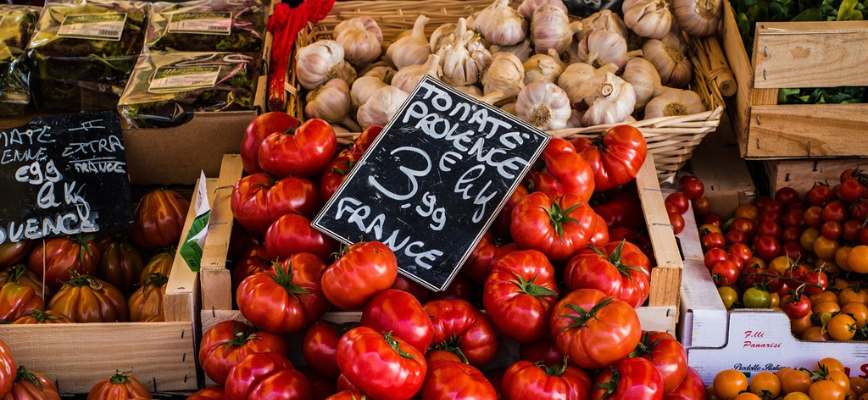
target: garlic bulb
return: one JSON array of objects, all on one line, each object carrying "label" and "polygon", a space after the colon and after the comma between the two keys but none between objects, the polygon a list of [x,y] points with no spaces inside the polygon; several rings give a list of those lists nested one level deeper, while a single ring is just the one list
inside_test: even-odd
[{"label": "garlic bulb", "polygon": [[524,83],[528,84],[536,82],[545,82],[554,83],[564,70],[564,66],[560,59],[558,52],[553,49],[549,49],[547,54],[538,54],[533,56],[523,64],[525,71],[525,76]]},{"label": "garlic bulb", "polygon": [[568,66],[558,79],[558,84],[569,96],[571,103],[578,104],[583,102],[589,105],[599,96],[606,79],[607,74],[612,74],[618,71],[617,66],[610,64],[596,69],[591,65],[583,63],[575,63]]},{"label": "garlic bulb", "polygon": [[566,51],[572,42],[573,32],[567,12],[561,7],[545,5],[536,10],[533,15],[531,25],[531,36],[537,53],[545,53],[550,49],[554,49],[559,52]]},{"label": "garlic bulb", "polygon": [[663,37],[669,32],[672,25],[673,17],[669,7],[669,0],[625,0],[622,6],[625,24],[634,32],[641,37],[659,39]]},{"label": "garlic bulb", "polygon": [[693,36],[705,37],[712,35],[717,32],[721,19],[722,6],[721,5],[721,0],[672,0],[672,6],[676,22],[684,31]]},{"label": "garlic bulb", "polygon": [[491,62],[492,57],[489,51],[482,45],[472,46],[471,40],[476,36],[468,31],[466,25],[466,20],[462,18],[459,22],[455,34],[457,40],[440,50],[438,54],[442,62],[442,72],[444,81],[454,86],[472,85],[478,82],[484,71]]},{"label": "garlic bulb", "polygon": [[322,86],[308,93],[304,110],[305,116],[309,118],[319,118],[331,123],[338,123],[350,127],[356,126],[349,117],[350,107],[351,102],[350,98],[349,87],[346,82],[340,79],[332,79]]},{"label": "garlic bulb", "polygon": [[411,93],[426,74],[439,79],[441,77],[440,56],[432,54],[424,64],[407,66],[399,70],[392,79],[392,85],[407,93]]},{"label": "garlic bulb", "polygon": [[517,114],[516,108],[516,104],[515,102],[511,102],[502,106],[501,109],[502,111],[515,115]]},{"label": "garlic bulb", "polygon": [[573,109],[570,117],[567,122],[567,128],[582,128],[582,120],[584,113],[581,111]]},{"label": "garlic bulb", "polygon": [[346,72],[346,68],[344,58],[344,51],[342,47],[338,42],[330,40],[321,40],[301,48],[298,52],[296,58],[296,71],[299,82],[303,87],[310,90],[320,86],[327,81],[338,76]]},{"label": "garlic bulb", "polygon": [[346,60],[355,65],[365,65],[377,60],[380,56],[382,51],[382,43],[383,37],[381,29],[373,19],[369,17],[358,17],[343,21],[336,26],[334,30],[335,40],[340,43],[344,51]]},{"label": "garlic bulb", "polygon": [[524,76],[524,68],[522,62],[516,56],[511,53],[495,53],[491,65],[484,75],[482,81],[485,96],[498,92],[506,96],[512,96],[517,94],[523,86]]},{"label": "garlic bulb", "polygon": [[424,29],[426,24],[429,19],[424,15],[419,15],[415,21],[412,31],[407,35],[401,37],[388,47],[386,54],[387,59],[391,61],[398,69],[408,66],[422,64],[426,61],[431,53]]},{"label": "garlic bulb", "polygon": [[377,90],[375,94],[364,104],[357,110],[357,121],[362,128],[367,128],[373,125],[385,126],[394,116],[408,97],[408,93],[401,90],[393,86],[387,86]]},{"label": "garlic bulb", "polygon": [[544,6],[553,6],[562,9],[566,13],[568,11],[562,0],[524,0],[517,10],[523,17],[529,20],[532,19],[534,12],[538,9]]},{"label": "garlic bulb", "polygon": [[378,89],[390,85],[382,79],[376,76],[366,75],[357,79],[353,84],[350,92],[352,103],[354,107],[359,107],[367,102],[368,99],[375,94]]},{"label": "garlic bulb", "polygon": [[634,109],[636,101],[636,95],[632,85],[622,79],[611,73],[606,73],[606,77],[597,94],[592,97],[593,101],[588,103],[590,107],[585,112],[582,119],[582,123],[587,126],[603,124],[611,124],[620,123],[630,116]]},{"label": "garlic bulb", "polygon": [[626,65],[623,73],[621,77],[632,85],[636,93],[636,108],[644,107],[647,103],[657,92],[662,85],[660,76],[654,65],[645,59],[640,57],[630,58]]},{"label": "garlic bulb", "polygon": [[465,86],[458,86],[454,88],[464,93],[473,97],[477,97],[478,98],[483,96],[483,94],[482,90],[478,87],[474,85],[469,85]]},{"label": "garlic bulb", "polygon": [[566,93],[556,85],[548,82],[537,82],[525,86],[518,95],[516,102],[516,109],[517,115],[537,127],[544,130],[565,128],[572,112],[569,99]]},{"label": "garlic bulb", "polygon": [[510,46],[518,44],[527,37],[527,21],[514,9],[510,7],[509,0],[494,0],[494,2],[480,12],[474,19],[474,27],[476,31],[480,32],[487,41],[492,44],[502,46]]},{"label": "garlic bulb", "polygon": [[581,20],[581,24],[583,33],[588,33],[601,30],[616,33],[625,38],[627,37],[627,30],[621,17],[617,14],[608,9],[604,9],[593,14]]},{"label": "garlic bulb", "polygon": [[670,88],[663,88],[660,94],[652,99],[645,107],[645,119],[663,117],[689,115],[706,111],[701,99],[698,94],[692,91]]},{"label": "garlic bulb", "polygon": [[609,64],[615,64],[620,68],[624,66],[628,59],[626,39],[614,32],[603,30],[597,30],[583,35],[577,50],[579,58],[583,62],[597,66]]},{"label": "garlic bulb", "polygon": [[500,52],[506,53],[510,53],[516,56],[519,60],[523,62],[529,59],[533,51],[530,40],[526,40],[514,46],[502,46],[494,45],[490,46],[489,50],[491,54],[499,53]]},{"label": "garlic bulb", "polygon": [[692,77],[692,64],[685,54],[686,47],[677,35],[670,33],[661,40],[653,39],[646,41],[642,48],[644,57],[653,64],[658,71],[664,84],[675,87],[683,87],[689,83]]},{"label": "garlic bulb", "polygon": [[455,32],[457,28],[457,24],[453,23],[447,23],[439,26],[431,35],[429,39],[429,45],[431,53],[436,53],[445,47],[454,43],[456,39]]}]

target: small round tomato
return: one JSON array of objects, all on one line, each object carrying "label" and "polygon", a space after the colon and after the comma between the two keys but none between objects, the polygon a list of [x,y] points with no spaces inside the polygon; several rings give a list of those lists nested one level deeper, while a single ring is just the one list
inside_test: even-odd
[{"label": "small round tomato", "polygon": [[780,381],[781,390],[783,393],[802,392],[807,392],[812,382],[810,373],[806,370],[800,369],[787,368],[785,367],[778,371],[777,375]]},{"label": "small round tomato", "polygon": [[702,181],[698,178],[694,176],[690,175],[684,175],[679,180],[679,188],[688,198],[692,200],[696,200],[700,198],[704,195],[704,185]]},{"label": "small round tomato", "polygon": [[340,373],[336,360],[337,345],[341,335],[337,327],[327,322],[320,321],[309,327],[303,339],[302,352],[303,356],[309,367],[315,372],[323,377],[336,378]]},{"label": "small round tomato", "polygon": [[743,232],[736,230],[731,229],[726,232],[725,236],[726,242],[731,243],[744,243],[748,240],[748,236]]},{"label": "small round tomato", "polygon": [[712,388],[713,393],[721,400],[732,400],[740,393],[748,390],[748,379],[742,372],[732,369],[719,372],[714,378]]},{"label": "small round tomato", "polygon": [[851,204],[849,208],[849,216],[853,219],[859,221],[864,221],[868,216],[868,203],[864,199],[857,202]]},{"label": "small round tomato", "polygon": [[823,207],[821,216],[823,221],[834,221],[843,222],[846,218],[846,211],[843,205],[840,201],[835,200],[830,202]]},{"label": "small round tomato", "polygon": [[797,246],[799,243],[799,241],[802,231],[800,227],[791,226],[784,229],[781,236],[782,241],[787,242],[796,242]]},{"label": "small round tomato", "polygon": [[837,241],[828,239],[826,237],[820,236],[815,240],[813,250],[817,257],[824,260],[830,260],[834,258],[835,252],[838,247]]},{"label": "small round tomato", "polygon": [[747,308],[769,308],[771,300],[769,292],[756,287],[752,287],[744,291],[742,298],[742,304]]},{"label": "small round tomato", "polygon": [[459,399],[497,399],[496,390],[480,371],[474,367],[460,362],[450,361],[434,361],[429,366],[429,371],[422,390],[422,400]]},{"label": "small round tomato", "polygon": [[857,326],[855,319],[851,316],[843,313],[833,316],[826,325],[826,329],[829,335],[833,340],[844,341],[852,340],[855,335]]},{"label": "small round tomato", "polygon": [[661,377],[664,388],[664,392],[668,393],[676,389],[686,377],[688,368],[687,363],[687,355],[681,344],[670,334],[663,332],[644,332],[639,345],[630,355],[630,357],[640,357],[645,358],[652,362]]},{"label": "small round tomato", "polygon": [[726,260],[717,263],[713,266],[711,272],[714,283],[718,286],[730,286],[736,283],[738,280],[740,270],[737,264],[730,260]]},{"label": "small round tomato", "polygon": [[747,235],[753,234],[755,230],[755,222],[752,220],[744,218],[735,218],[732,222],[729,227],[730,230],[736,230],[742,232]]},{"label": "small round tomato", "polygon": [[433,339],[433,328],[430,320],[418,300],[408,292],[394,289],[387,289],[377,294],[365,307],[362,313],[360,325],[370,327],[381,332],[390,332],[396,337],[402,339],[422,352],[426,352]]},{"label": "small round tomato", "polygon": [[[483,305],[490,318],[503,334],[521,343],[529,343],[541,339],[548,334],[548,321],[549,311],[558,297],[557,285],[554,268],[543,253],[535,250],[525,250],[509,253],[496,261],[483,289]],[[582,263],[573,261],[584,259],[583,251],[571,259],[566,271],[570,271],[569,265],[577,265]],[[621,280],[619,272],[613,268],[615,279]],[[643,269],[640,273],[645,274]]]},{"label": "small round tomato", "polygon": [[718,288],[718,292],[723,302],[726,309],[732,309],[732,308],[738,300],[738,292],[730,286],[723,286]]},{"label": "small round tomato", "polygon": [[668,213],[669,220],[673,230],[673,233],[677,235],[681,233],[685,226],[685,221],[682,214]]},{"label": "small round tomato", "polygon": [[804,331],[801,335],[800,339],[804,341],[819,342],[829,341],[828,335],[821,326],[811,326]]},{"label": "small round tomato", "polygon": [[809,388],[808,394],[812,400],[846,400],[847,391],[842,387],[834,382],[826,380],[822,380],[813,383]]},{"label": "small round tomato", "polygon": [[823,208],[816,206],[812,206],[805,210],[803,214],[803,221],[807,226],[815,228],[819,228],[823,221],[822,215],[823,213]]},{"label": "small round tomato", "polygon": [[836,194],[837,194],[838,198],[846,202],[853,202],[859,199],[863,196],[865,192],[865,187],[858,180],[854,179],[848,179],[841,182]]},{"label": "small round tomato", "polygon": [[702,237],[701,241],[702,245],[706,250],[717,247],[724,248],[726,243],[724,235],[718,232],[709,232]]},{"label": "small round tomato", "polygon": [[729,248],[728,252],[731,257],[731,259],[741,266],[746,265],[753,257],[753,253],[750,248],[746,245],[742,243],[733,243]]},{"label": "small round tomato", "polygon": [[423,306],[428,314],[434,328],[433,349],[450,351],[457,354],[463,361],[479,366],[486,364],[495,356],[499,343],[494,329],[487,316],[479,311],[467,301],[458,299],[431,300]]},{"label": "small round tomato", "polygon": [[803,221],[803,210],[796,208],[790,208],[785,211],[781,219],[782,226],[789,228],[796,228],[800,227]]},{"label": "small round tomato", "polygon": [[710,201],[707,197],[703,196],[693,201],[692,206],[693,204],[693,209],[697,215],[701,216],[705,216],[711,212],[711,205]]},{"label": "small round tomato", "polygon": [[813,326],[812,318],[810,314],[798,319],[791,319],[790,322],[791,326],[791,330],[794,335],[801,336],[805,331]]},{"label": "small round tomato", "polygon": [[[857,303],[868,304],[868,291],[863,290],[848,286],[845,281],[843,289],[841,287],[838,296],[838,302],[841,304],[853,303]],[[835,283],[843,282],[840,278]]]},{"label": "small round tomato", "polygon": [[811,314],[812,308],[811,302],[806,295],[797,293],[784,295],[781,301],[781,309],[792,319],[799,319]]},{"label": "small round tomato", "polygon": [[427,365],[423,353],[399,338],[393,337],[390,332],[380,333],[368,327],[357,327],[347,332],[339,341],[337,352],[337,362],[341,371],[351,383],[372,397],[389,400],[409,400],[422,388],[427,370]]},{"label": "small round tomato", "polygon": [[799,241],[802,247],[807,250],[812,251],[816,240],[820,235],[819,230],[814,228],[808,228],[800,235]]},{"label": "small round tomato", "polygon": [[754,240],[754,253],[761,258],[768,261],[780,254],[781,250],[780,242],[774,236],[767,236],[759,235]]},{"label": "small round tomato", "polygon": [[816,182],[812,188],[808,191],[806,195],[806,199],[810,205],[815,206],[821,206],[832,199],[833,193],[829,185],[825,183],[820,182]]},{"label": "small round tomato", "polygon": [[704,261],[705,265],[709,270],[718,262],[727,260],[731,260],[728,252],[722,248],[712,248],[705,252],[704,257]]},{"label": "small round tomato", "polygon": [[771,236],[779,239],[782,230],[780,225],[776,222],[771,220],[761,220],[757,227],[757,235],[766,236]]},{"label": "small round tomato", "polygon": [[744,218],[752,220],[756,220],[759,214],[759,210],[756,205],[750,204],[742,204],[744,205],[739,205],[736,209],[734,214],[736,218]]},{"label": "small round tomato", "polygon": [[856,220],[851,219],[844,222],[842,226],[842,236],[843,240],[850,243],[854,243],[858,241],[861,227],[862,227],[860,222]]},{"label": "small round tomato", "polygon": [[865,327],[868,320],[868,305],[861,303],[847,303],[840,308],[842,313],[850,316],[854,319],[857,329],[861,329]]},{"label": "small round tomato", "polygon": [[349,247],[340,259],[327,268],[323,274],[321,279],[323,293],[328,300],[340,309],[347,310],[359,308],[378,292],[390,288],[396,279],[398,268],[396,255],[382,242],[359,242]]},{"label": "small round tomato", "polygon": [[661,399],[664,392],[662,379],[651,362],[642,358],[626,358],[603,370],[594,380],[594,389],[591,394],[591,399],[596,400],[646,400]]},{"label": "small round tomato", "polygon": [[681,192],[675,192],[670,194],[665,198],[664,202],[667,212],[671,214],[682,214],[686,213],[689,208],[689,200],[685,193]]},{"label": "small round tomato", "polygon": [[847,257],[847,264],[851,271],[862,274],[868,274],[868,245],[859,245],[852,248]]},{"label": "small round tomato", "polygon": [[822,236],[827,239],[832,240],[837,240],[841,237],[842,233],[842,227],[840,222],[836,221],[825,221],[821,226],[820,231]]},{"label": "small round tomato", "polygon": [[775,373],[767,371],[762,371],[751,377],[749,387],[750,392],[757,395],[762,396],[762,398],[777,398],[782,390],[782,384],[780,379]]},{"label": "small round tomato", "polygon": [[778,202],[785,205],[792,204],[796,204],[801,201],[799,197],[798,192],[794,189],[790,187],[784,187],[779,189],[775,192],[774,199]]}]

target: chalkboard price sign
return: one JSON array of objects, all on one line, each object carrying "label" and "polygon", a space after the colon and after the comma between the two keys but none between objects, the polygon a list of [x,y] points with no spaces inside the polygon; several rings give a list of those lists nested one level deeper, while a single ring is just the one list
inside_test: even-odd
[{"label": "chalkboard price sign", "polygon": [[0,243],[39,239],[49,237],[125,229],[132,221],[130,186],[126,168],[126,161],[119,120],[114,112],[61,115],[35,118],[28,125],[0,131],[0,186],[5,191],[0,198]]},{"label": "chalkboard price sign", "polygon": [[433,290],[445,290],[499,211],[543,150],[549,139],[546,134],[500,110],[455,90],[430,76],[426,76],[356,166],[313,223],[316,228],[345,243],[364,241],[382,241],[397,254],[401,274]]}]

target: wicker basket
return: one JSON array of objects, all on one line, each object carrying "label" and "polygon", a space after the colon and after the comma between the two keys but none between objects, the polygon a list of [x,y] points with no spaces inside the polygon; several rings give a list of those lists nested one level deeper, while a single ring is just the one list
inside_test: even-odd
[{"label": "wicker basket", "polygon": [[[662,181],[671,177],[691,158],[693,151],[702,141],[706,135],[716,130],[723,114],[723,100],[715,81],[716,71],[711,70],[708,62],[707,47],[702,40],[693,40],[691,44],[691,57],[694,67],[694,81],[690,88],[699,94],[709,111],[685,116],[667,117],[638,121],[632,124],[641,130],[648,143],[650,153],[654,154],[658,176]],[[418,15],[423,14],[431,18],[426,26],[427,35],[442,24],[453,23],[459,18],[468,16],[490,4],[492,0],[427,0],[423,1],[391,0],[355,0],[337,2],[329,15],[318,24],[309,26],[300,32],[295,45],[299,48],[321,39],[331,39],[331,32],[340,21],[359,16],[368,16],[374,18],[382,29],[385,43],[390,43],[401,33],[410,29]],[[304,91],[298,83],[293,68],[288,79],[289,102],[288,113],[302,118]],[[607,129],[613,125],[597,125],[597,126],[549,131],[554,136],[570,138],[580,136],[593,137]],[[347,142],[356,134],[346,134],[339,138]]]}]

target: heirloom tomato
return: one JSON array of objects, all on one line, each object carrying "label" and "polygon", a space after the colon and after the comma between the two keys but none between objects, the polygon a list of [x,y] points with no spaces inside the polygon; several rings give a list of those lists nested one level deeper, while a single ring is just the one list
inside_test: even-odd
[{"label": "heirloom tomato", "polygon": [[531,194],[513,209],[510,231],[513,239],[519,246],[541,251],[554,261],[560,261],[565,260],[588,245],[595,234],[595,213],[588,204],[581,203],[577,197],[570,195],[566,195],[556,200],[543,193],[536,192]]},{"label": "heirloom tomato", "polygon": [[174,253],[162,252],[155,255],[150,259],[141,272],[141,275],[139,281],[139,285],[142,285],[147,277],[153,274],[158,274],[166,276],[169,276],[171,271],[174,258]]},{"label": "heirloom tomato", "polygon": [[292,213],[303,215],[309,217],[318,209],[319,203],[318,194],[315,185],[306,179],[292,176],[276,181],[267,175],[262,173],[244,176],[234,185],[231,198],[231,206],[234,217],[248,231],[256,233],[262,233],[276,220],[285,214]]},{"label": "heirloom tomato", "polygon": [[186,400],[221,400],[225,399],[225,394],[222,386],[209,386],[196,392],[188,396]]},{"label": "heirloom tomato", "polygon": [[160,322],[165,321],[163,302],[163,298],[165,297],[166,285],[168,281],[168,277],[158,274],[153,274],[146,278],[144,284],[140,287],[129,297],[128,302],[130,321],[135,322]]},{"label": "heirloom tomato", "polygon": [[11,389],[16,378],[17,364],[13,357],[11,350],[6,343],[0,340],[0,395],[5,396]]},{"label": "heirloom tomato", "polygon": [[54,238],[46,240],[35,248],[30,256],[28,266],[31,271],[44,278],[47,286],[52,289],[57,289],[67,280],[71,278],[73,271],[82,274],[95,274],[101,256],[98,246],[90,236],[78,236],[71,238]]},{"label": "heirloom tomato", "polygon": [[0,274],[0,322],[11,322],[35,310],[41,310],[45,307],[42,295],[41,285],[32,280],[36,277],[22,265],[18,265]]},{"label": "heirloom tomato", "polygon": [[523,185],[519,185],[505,203],[501,211],[497,216],[493,225],[493,230],[497,233],[504,236],[508,236],[510,231],[512,215],[512,210],[529,195],[528,189]]},{"label": "heirloom tomato", "polygon": [[310,119],[296,129],[271,133],[263,140],[259,148],[258,159],[259,165],[262,170],[274,176],[283,177],[291,175],[305,177],[317,175],[332,160],[337,148],[337,140],[333,129],[329,123],[320,119]]},{"label": "heirloom tomato", "polygon": [[348,390],[356,392],[359,392],[359,389],[351,382],[349,380],[342,372],[338,377],[336,383],[336,390],[342,391],[344,390]]},{"label": "heirloom tomato", "polygon": [[306,377],[300,372],[294,369],[290,361],[282,354],[270,352],[271,353],[254,353],[248,355],[231,369],[227,377],[224,389],[227,400],[258,400],[275,399],[312,400],[310,385]]},{"label": "heirloom tomato", "polygon": [[593,207],[596,213],[602,217],[610,227],[614,226],[618,226],[636,229],[644,227],[644,217],[640,202],[636,191],[632,190],[616,191],[609,199]]},{"label": "heirloom tomato", "polygon": [[569,289],[596,289],[636,307],[641,306],[648,297],[650,288],[650,262],[638,247],[626,241],[607,243],[601,250],[596,248],[582,250],[570,259],[564,271],[564,282]]},{"label": "heirloom tomato", "polygon": [[260,115],[252,120],[245,130],[240,148],[240,152],[245,172],[252,174],[260,171],[258,159],[259,153],[259,149],[263,140],[272,133],[279,132],[285,132],[297,128],[299,124],[298,120],[284,112],[269,112]]},{"label": "heirloom tomato", "polygon": [[428,365],[428,374],[422,390],[422,400],[494,400],[498,398],[496,390],[481,372],[473,366],[453,361],[435,361]]},{"label": "heirloom tomato", "polygon": [[396,337],[402,339],[423,353],[428,350],[433,338],[433,328],[431,322],[419,301],[411,294],[402,290],[388,289],[379,293],[370,300],[363,310],[360,325],[369,327],[380,332],[391,332]]},{"label": "heirloom tomato", "polygon": [[336,378],[341,373],[337,366],[336,357],[337,345],[341,335],[339,328],[327,322],[320,321],[315,323],[309,328],[304,336],[302,350],[303,356],[308,366],[321,376],[331,378]]},{"label": "heirloom tomato", "polygon": [[287,346],[281,337],[265,332],[257,332],[253,327],[238,321],[229,320],[218,323],[206,331],[203,335],[200,344],[198,356],[200,364],[208,377],[218,384],[224,384],[231,368],[243,359],[249,354],[271,352],[286,354]]},{"label": "heirloom tomato", "polygon": [[138,251],[128,242],[124,240],[111,240],[104,246],[100,263],[96,274],[101,277],[125,293],[129,293],[132,289],[139,281],[144,265],[143,259]]},{"label": "heirloom tomato", "polygon": [[158,189],[147,194],[140,199],[135,211],[135,221],[131,230],[131,240],[138,246],[147,249],[154,249],[176,245],[179,241],[190,203],[176,192],[171,190]]},{"label": "heirloom tomato", "polygon": [[582,400],[588,399],[591,389],[591,380],[585,372],[578,368],[569,366],[565,358],[556,364],[534,363],[527,361],[519,361],[512,365],[504,374],[501,384],[504,400],[547,399]]},{"label": "heirloom tomato", "polygon": [[268,259],[267,251],[264,246],[259,245],[255,245],[243,256],[239,262],[232,267],[232,283],[234,289],[247,277],[260,272],[265,272],[271,269],[272,263]]},{"label": "heirloom tomato", "polygon": [[645,160],[647,153],[647,143],[641,132],[635,127],[628,125],[619,125],[609,129],[599,137],[594,139],[578,138],[573,140],[576,150],[588,163],[593,171],[596,190],[601,191],[606,191],[629,182],[634,179]]},{"label": "heirloom tomato", "polygon": [[[10,392],[3,397],[4,400],[60,400],[60,395],[53,381],[48,379],[43,375],[29,370],[23,367],[18,367],[14,382]],[[0,390],[0,394],[3,394],[2,390]]]},{"label": "heirloom tomato", "polygon": [[324,400],[366,400],[367,398],[366,396],[358,392],[350,390],[345,390],[334,394]]},{"label": "heirloom tomato", "polygon": [[345,333],[338,343],[337,362],[342,373],[351,383],[365,393],[377,399],[390,400],[407,400],[413,397],[422,387],[427,371],[427,365],[423,353],[399,338],[394,337],[389,332],[381,333],[367,327],[357,327]]},{"label": "heirloom tomato", "polygon": [[663,332],[644,332],[640,343],[630,356],[633,357],[640,357],[650,360],[659,373],[663,383],[664,392],[668,393],[675,390],[682,382],[686,378],[688,370],[687,361],[687,355],[681,344],[670,334]]},{"label": "heirloom tomato", "polygon": [[467,301],[458,299],[432,300],[423,306],[431,321],[434,329],[433,350],[446,350],[454,353],[465,362],[479,366],[487,364],[494,357],[499,344],[496,334],[488,318]]},{"label": "heirloom tomato", "polygon": [[691,368],[689,367],[685,378],[677,388],[672,391],[665,394],[664,396],[664,400],[705,400],[707,397],[704,384],[700,376]]},{"label": "heirloom tomato", "polygon": [[663,400],[664,388],[660,375],[651,362],[643,358],[626,358],[603,370],[595,379],[594,389],[591,395],[591,399],[596,400]]},{"label": "heirloom tomato", "polygon": [[534,343],[520,346],[520,359],[534,363],[541,362],[547,364],[557,364],[563,362],[564,356],[551,341],[542,341]]},{"label": "heirloom tomato", "polygon": [[400,275],[398,275],[394,283],[391,288],[393,289],[402,290],[407,292],[414,296],[418,301],[422,302],[426,300],[431,293],[428,289],[411,280]]},{"label": "heirloom tomato", "polygon": [[268,229],[265,235],[265,243],[266,251],[270,258],[286,258],[296,253],[305,252],[312,253],[322,259],[328,259],[336,248],[336,242],[311,227],[310,220],[303,216],[295,214],[286,214],[277,219]]},{"label": "heirloom tomato", "polygon": [[73,323],[70,319],[63,315],[57,314],[49,310],[45,311],[35,309],[12,322],[14,324],[42,324],[65,323]]},{"label": "heirloom tomato", "polygon": [[99,382],[92,387],[87,397],[88,400],[136,400],[151,399],[151,394],[148,389],[133,376],[119,372],[109,378]]},{"label": "heirloom tomato", "polygon": [[495,259],[498,248],[490,232],[486,232],[477,244],[464,264],[461,269],[461,273],[469,279],[478,283],[484,283]]},{"label": "heirloom tomato", "polygon": [[110,284],[106,282],[88,275],[77,275],[65,282],[61,288],[52,298],[48,306],[49,310],[57,314],[62,315],[75,322],[119,322],[128,320],[128,310],[127,303],[122,293]]},{"label": "heirloom tomato", "polygon": [[329,164],[325,169],[320,179],[320,195],[322,200],[328,200],[337,190],[356,163],[370,146],[382,130],[382,126],[370,126],[363,131],[354,141],[353,145],[341,151]]},{"label": "heirloom tomato", "polygon": [[380,242],[362,242],[351,245],[340,258],[325,270],[322,277],[322,289],[325,296],[331,303],[343,310],[357,309],[363,305],[378,292],[390,288],[393,284],[397,275],[397,259],[394,253],[384,244]]},{"label": "heirloom tomato", "polygon": [[531,180],[535,191],[542,192],[553,198],[570,195],[574,198],[577,203],[586,203],[593,194],[595,186],[594,181],[594,173],[588,162],[579,155],[573,145],[569,141],[559,138],[553,138],[548,144],[542,155],[545,165],[545,170],[531,173]]},{"label": "heirloom tomato", "polygon": [[28,240],[21,240],[23,241],[13,243],[11,242],[0,244],[0,269],[15,265],[23,261],[30,251],[33,246],[33,242]]}]

